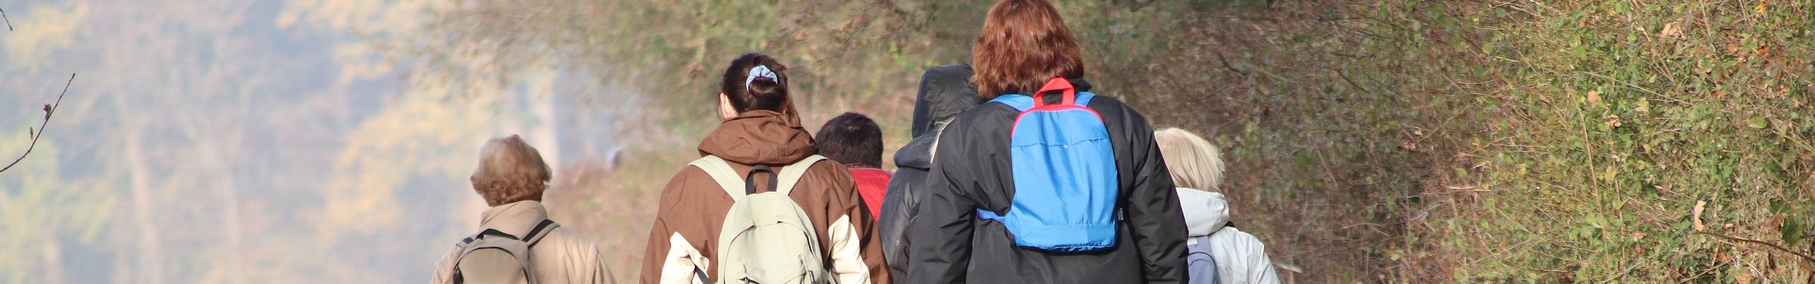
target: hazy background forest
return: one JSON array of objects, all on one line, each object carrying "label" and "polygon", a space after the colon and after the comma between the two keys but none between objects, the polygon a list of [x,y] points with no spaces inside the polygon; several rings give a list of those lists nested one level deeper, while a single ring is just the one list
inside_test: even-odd
[{"label": "hazy background forest", "polygon": [[[32,154],[0,180],[0,283],[416,283],[427,281],[433,260],[475,225],[483,205],[465,183],[482,140],[515,133],[534,143],[559,171],[547,198],[557,221],[599,238],[620,281],[634,281],[657,191],[695,152],[698,139],[716,122],[709,106],[717,70],[739,52],[765,51],[789,65],[809,129],[845,110],[866,113],[881,121],[889,148],[903,144],[917,76],[927,67],[965,61],[988,0],[513,0],[321,0],[253,1],[23,0],[0,3],[13,29],[0,34],[0,155],[10,159],[31,144],[24,128],[36,126],[72,72],[78,74]],[[1226,186],[1241,228],[1263,239],[1285,278],[1301,282],[1812,282],[1815,214],[1815,85],[1811,81],[1815,3],[1777,0],[1638,1],[1483,1],[1056,0],[1085,47],[1089,75],[1105,94],[1128,100],[1159,126],[1177,126],[1203,134],[1224,148],[1231,171]]]}]

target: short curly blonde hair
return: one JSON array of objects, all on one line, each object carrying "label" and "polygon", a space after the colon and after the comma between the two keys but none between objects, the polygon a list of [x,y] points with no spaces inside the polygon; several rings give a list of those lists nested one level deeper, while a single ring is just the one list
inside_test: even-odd
[{"label": "short curly blonde hair", "polygon": [[495,206],[528,200],[540,201],[551,177],[550,170],[535,148],[528,145],[517,135],[491,139],[481,148],[479,165],[470,178],[474,190],[487,202],[488,206]]},{"label": "short curly blonde hair", "polygon": [[1220,191],[1220,185],[1224,176],[1224,164],[1219,150],[1205,139],[1188,131],[1177,128],[1168,128],[1154,132],[1154,139],[1157,143],[1175,186],[1215,192]]}]

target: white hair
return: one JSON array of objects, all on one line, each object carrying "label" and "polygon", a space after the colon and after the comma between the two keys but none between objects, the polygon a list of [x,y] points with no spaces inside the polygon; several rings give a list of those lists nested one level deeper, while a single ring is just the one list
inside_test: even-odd
[{"label": "white hair", "polygon": [[1223,179],[1225,167],[1220,151],[1212,144],[1200,136],[1178,128],[1168,128],[1154,132],[1154,138],[1162,154],[1175,186],[1217,192]]}]

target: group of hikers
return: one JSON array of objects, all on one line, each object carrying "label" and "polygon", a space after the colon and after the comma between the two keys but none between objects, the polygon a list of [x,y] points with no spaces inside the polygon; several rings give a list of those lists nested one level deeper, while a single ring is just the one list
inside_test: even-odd
[{"label": "group of hikers", "polygon": [[[972,63],[930,67],[921,78],[910,131],[914,138],[894,154],[895,172],[883,171],[881,128],[864,114],[847,113],[827,121],[816,134],[805,131],[791,98],[788,68],[769,55],[750,53],[735,57],[726,68],[715,100],[722,122],[698,144],[699,157],[675,174],[662,190],[639,273],[641,283],[1276,283],[1280,282],[1259,240],[1235,228],[1229,203],[1218,191],[1225,167],[1215,146],[1195,134],[1175,128],[1155,131],[1140,113],[1117,99],[1095,95],[1085,75],[1081,49],[1055,8],[1045,0],[1001,0],[990,9],[972,52]],[[541,197],[551,173],[535,149],[515,135],[491,140],[481,149],[480,162],[470,181],[491,208],[483,212],[479,232],[458,242],[436,266],[434,283],[612,283],[599,246],[548,219]]]}]

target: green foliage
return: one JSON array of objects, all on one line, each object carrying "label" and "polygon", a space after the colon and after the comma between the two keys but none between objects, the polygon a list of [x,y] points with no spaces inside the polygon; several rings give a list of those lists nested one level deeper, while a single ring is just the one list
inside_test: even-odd
[{"label": "green foliage", "polygon": [[[1730,282],[1790,282],[1810,274],[1806,261],[1772,248],[1691,234],[1698,219],[1712,232],[1783,245],[1796,251],[1810,251],[1802,225],[1811,219],[1810,210],[1789,205],[1810,203],[1815,149],[1807,145],[1815,125],[1808,115],[1810,43],[1807,39],[1811,6],[1805,2],[1722,1],[1707,3],[1597,2],[1480,4],[1463,12],[1479,19],[1482,29],[1497,30],[1498,38],[1487,42],[1508,83],[1494,92],[1492,114],[1483,188],[1492,189],[1475,205],[1455,217],[1473,223],[1450,233],[1458,241],[1444,248],[1465,253],[1454,280],[1475,281],[1490,279],[1548,282],[1617,280],[1645,282],[1687,280]],[[1706,212],[1696,212],[1698,201],[1707,203]]]}]

